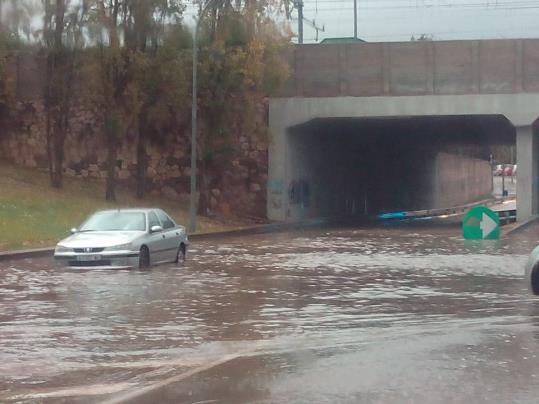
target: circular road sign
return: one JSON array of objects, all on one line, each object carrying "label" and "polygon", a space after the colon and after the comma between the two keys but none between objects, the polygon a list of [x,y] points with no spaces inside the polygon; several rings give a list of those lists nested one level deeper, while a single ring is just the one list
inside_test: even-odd
[{"label": "circular road sign", "polygon": [[499,239],[500,233],[500,226],[499,217],[497,213],[484,206],[478,206],[470,209],[465,215],[463,219],[463,235],[465,239],[476,240],[492,240]]}]

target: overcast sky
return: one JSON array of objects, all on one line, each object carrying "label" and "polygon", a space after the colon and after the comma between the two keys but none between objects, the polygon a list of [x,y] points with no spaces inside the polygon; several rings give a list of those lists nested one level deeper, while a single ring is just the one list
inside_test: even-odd
[{"label": "overcast sky", "polygon": [[[434,40],[457,39],[510,38],[539,37],[539,0],[358,0],[358,37],[371,42],[386,41],[408,41],[413,36],[417,37],[423,34],[432,35]],[[353,37],[353,0],[304,0],[304,17],[310,20],[314,19],[319,27],[325,27],[325,32],[319,32],[319,40],[329,37]],[[304,27],[304,38],[306,44],[316,42],[316,32],[305,22]],[[292,27],[297,31],[297,21],[292,21]]]},{"label": "overcast sky", "polygon": [[[539,0],[357,0],[358,8],[358,37],[370,42],[391,41],[409,41],[412,36],[429,35],[435,40],[461,39],[510,38],[539,38]],[[314,20],[319,28],[324,27],[324,32],[319,32],[318,41],[327,38],[353,36],[353,0],[304,0],[304,19]],[[305,21],[304,26],[304,43],[317,43],[315,30]],[[192,26],[194,13],[198,12],[198,7],[188,0],[186,4],[186,22]],[[294,10],[290,23],[293,30],[297,32],[297,11]],[[35,17],[34,24],[41,24],[41,18]]]}]

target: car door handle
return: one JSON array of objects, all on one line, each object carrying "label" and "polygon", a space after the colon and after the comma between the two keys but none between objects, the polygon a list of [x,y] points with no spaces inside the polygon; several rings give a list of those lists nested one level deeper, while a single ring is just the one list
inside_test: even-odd
[{"label": "car door handle", "polygon": [[164,235],[163,233],[162,238],[165,239],[166,237],[165,233]]}]

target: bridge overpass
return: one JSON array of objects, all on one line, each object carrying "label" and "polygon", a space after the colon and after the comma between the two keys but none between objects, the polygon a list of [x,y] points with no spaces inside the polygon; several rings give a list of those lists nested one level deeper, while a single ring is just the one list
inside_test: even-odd
[{"label": "bridge overpass", "polygon": [[539,213],[539,166],[536,121],[539,116],[539,39],[388,43],[321,44],[296,46],[290,51],[291,77],[278,96],[270,99],[269,117],[270,135],[268,194],[268,218],[275,220],[291,220],[320,215],[374,213],[378,210],[439,208],[480,199],[491,191],[488,149],[491,144],[516,144],[518,169],[517,200],[518,221]]}]

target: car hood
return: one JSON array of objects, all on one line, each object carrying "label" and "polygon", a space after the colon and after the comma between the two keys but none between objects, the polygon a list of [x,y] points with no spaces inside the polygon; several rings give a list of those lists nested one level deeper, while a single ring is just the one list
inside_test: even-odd
[{"label": "car hood", "polygon": [[58,244],[68,248],[86,248],[84,247],[101,248],[130,243],[145,233],[142,231],[102,231],[100,232],[96,231],[94,232],[84,232],[76,233],[58,243]]}]

